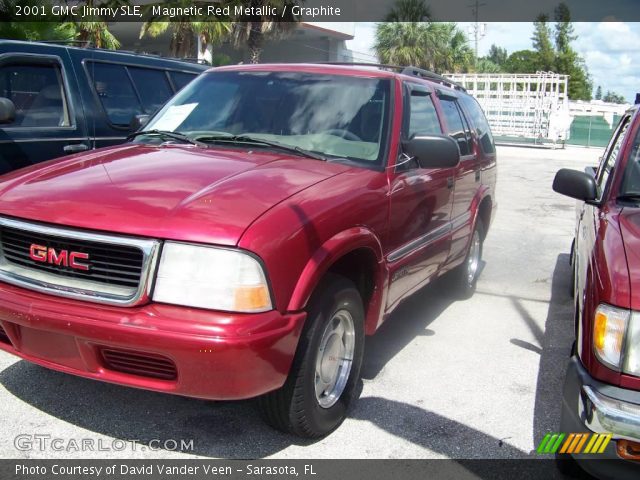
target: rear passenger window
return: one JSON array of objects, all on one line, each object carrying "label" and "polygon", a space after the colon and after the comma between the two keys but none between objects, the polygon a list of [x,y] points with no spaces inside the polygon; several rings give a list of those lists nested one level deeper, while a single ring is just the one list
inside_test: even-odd
[{"label": "rear passenger window", "polygon": [[[142,113],[142,108],[124,66],[112,64],[94,63],[90,63],[88,69],[93,78],[94,87],[109,120],[112,124],[120,126],[128,126],[135,115]],[[146,87],[149,89],[156,87]]]},{"label": "rear passenger window", "polygon": [[131,67],[127,67],[141,100],[145,113],[152,114],[164,104],[173,94],[165,72],[162,70],[158,70],[146,68]]},{"label": "rear passenger window", "polygon": [[55,65],[36,65],[17,64],[0,66],[0,96],[8,98],[15,104],[16,114],[14,122],[6,126],[10,127],[61,127],[70,126],[70,118],[60,68]]},{"label": "rear passenger window", "polygon": [[407,138],[410,138],[414,135],[424,135],[441,134],[442,132],[435,107],[430,95],[410,95],[410,112],[409,125],[407,131]]},{"label": "rear passenger window", "polygon": [[495,152],[495,147],[491,131],[487,120],[478,102],[472,96],[463,96],[459,99],[470,116],[482,149],[484,153],[490,154]]},{"label": "rear passenger window", "polygon": [[175,87],[176,91],[180,90],[189,83],[198,75],[180,72],[175,72],[171,71],[170,74],[173,83]]},{"label": "rear passenger window", "polygon": [[460,108],[456,100],[447,98],[441,98],[440,100],[447,125],[449,129],[449,135],[457,141],[460,151],[461,156],[472,154],[471,136],[469,128],[461,113]]}]

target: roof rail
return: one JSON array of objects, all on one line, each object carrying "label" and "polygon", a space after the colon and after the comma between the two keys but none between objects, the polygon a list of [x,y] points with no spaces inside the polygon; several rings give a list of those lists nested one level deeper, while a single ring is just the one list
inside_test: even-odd
[{"label": "roof rail", "polygon": [[425,78],[453,88],[459,90],[466,92],[466,90],[463,85],[447,78],[443,76],[427,70],[411,66],[406,68],[400,73],[407,75]]},{"label": "roof rail", "polygon": [[383,64],[360,62],[320,62],[323,64],[353,66],[366,66],[395,71],[404,75],[425,78],[455,89],[467,92],[463,85],[431,71],[411,66],[402,66]]},{"label": "roof rail", "polygon": [[335,65],[342,66],[365,66],[379,68],[379,69],[394,70],[400,72],[406,67],[400,66],[374,63],[362,62],[334,62],[328,61],[330,62],[318,62],[321,64]]},{"label": "roof rail", "polygon": [[38,40],[35,42],[39,43],[59,45],[75,45],[73,46],[81,45],[85,45],[89,47],[93,47],[93,43],[87,39],[87,41],[81,40]]},{"label": "roof rail", "polygon": [[75,47],[79,47],[92,50],[133,55],[160,59],[165,60],[176,61],[196,64],[206,66],[210,65],[205,60],[189,57],[185,58],[165,56],[160,54],[129,50],[119,49],[108,49],[95,46],[93,42],[80,40],[38,40],[34,42],[52,45]]}]

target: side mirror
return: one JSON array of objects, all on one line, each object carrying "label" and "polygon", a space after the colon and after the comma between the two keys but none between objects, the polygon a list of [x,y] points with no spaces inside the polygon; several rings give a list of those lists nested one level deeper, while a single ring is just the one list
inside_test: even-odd
[{"label": "side mirror", "polygon": [[134,115],[131,121],[129,126],[130,130],[134,132],[139,130],[141,128],[146,125],[150,117],[150,115],[142,114],[137,114],[139,115]]},{"label": "side mirror", "polygon": [[15,105],[10,99],[4,97],[0,97],[0,124],[5,124],[12,123],[15,119],[16,110]]},{"label": "side mirror", "polygon": [[408,156],[416,158],[421,168],[448,168],[455,167],[459,164],[460,158],[460,153],[459,148],[455,140],[448,136],[420,136],[414,135],[413,137],[402,144],[403,150]]},{"label": "side mirror", "polygon": [[598,195],[595,177],[587,173],[569,169],[561,169],[556,174],[553,183],[553,190],[561,194],[580,200],[587,202],[596,200]]}]

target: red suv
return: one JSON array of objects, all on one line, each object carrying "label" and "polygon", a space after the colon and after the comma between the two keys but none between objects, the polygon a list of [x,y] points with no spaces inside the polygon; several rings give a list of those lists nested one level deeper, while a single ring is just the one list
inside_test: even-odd
[{"label": "red suv", "polygon": [[398,71],[387,68],[290,64],[222,67],[208,71],[176,95],[128,144],[102,149],[16,171],[0,178],[0,347],[30,361],[65,372],[124,385],[206,399],[242,399],[258,396],[267,421],[279,429],[310,437],[324,435],[339,426],[354,395],[362,361],[365,335],[372,335],[403,298],[450,270],[463,293],[471,293],[480,270],[482,246],[495,208],[496,155],[490,129],[477,102],[459,86],[431,72],[410,68]]},{"label": "red suv", "polygon": [[[562,433],[587,433],[608,434],[596,456],[591,454],[573,455],[559,452],[558,463],[562,470],[576,471],[578,464],[591,473],[601,478],[638,478],[640,454],[640,109],[637,104],[623,116],[597,169],[589,168],[584,172],[564,169],[556,173],[553,190],[579,200],[575,238],[572,248],[573,288],[575,299],[575,325],[576,339],[564,386],[561,426]],[[588,459],[625,459],[615,463],[584,461]]]}]

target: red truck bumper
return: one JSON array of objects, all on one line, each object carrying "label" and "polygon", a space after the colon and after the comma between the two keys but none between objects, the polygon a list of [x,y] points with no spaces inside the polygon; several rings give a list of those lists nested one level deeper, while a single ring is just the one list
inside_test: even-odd
[{"label": "red truck bumper", "polygon": [[0,283],[0,349],[46,367],[81,376],[123,385],[205,399],[228,400],[254,397],[282,386],[288,374],[305,318],[305,312],[283,315],[276,311],[257,314],[233,314],[157,304],[151,304],[136,308],[121,308],[88,303],[45,295]]}]

